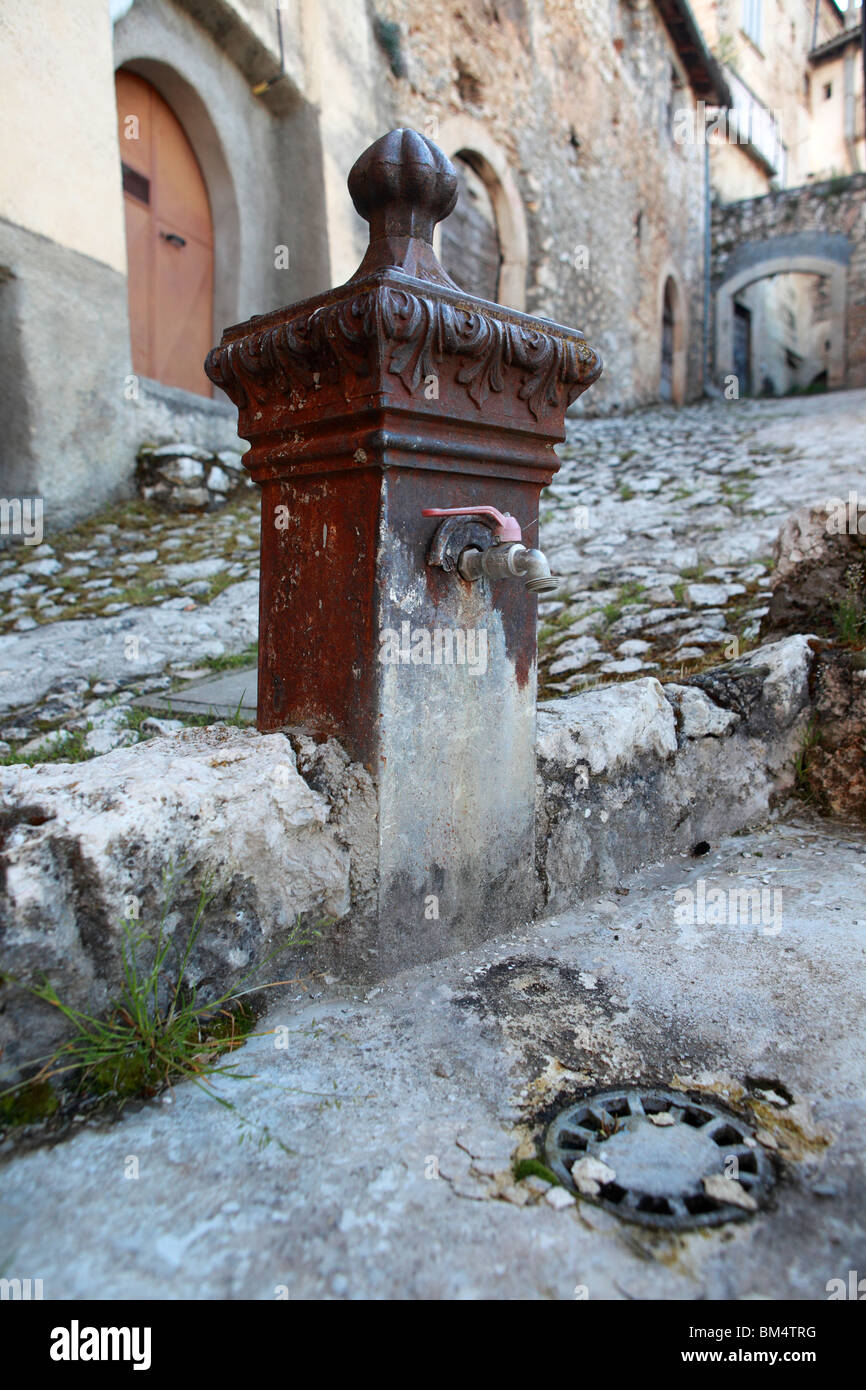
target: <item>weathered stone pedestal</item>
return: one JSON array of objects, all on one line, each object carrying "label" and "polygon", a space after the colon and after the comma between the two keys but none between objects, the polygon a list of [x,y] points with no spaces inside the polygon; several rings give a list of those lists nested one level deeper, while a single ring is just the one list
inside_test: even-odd
[{"label": "weathered stone pedestal", "polygon": [[414,131],[395,130],[372,146],[353,168],[348,184],[355,206],[370,224],[370,245],[360,268],[347,284],[317,298],[228,329],[205,369],[239,407],[239,432],[252,446],[244,461],[263,490],[258,725],[262,731],[298,726],[321,738],[334,737],[371,772],[378,796],[378,899],[376,911],[348,931],[374,974],[471,944],[531,916],[534,878],[536,599],[519,578],[470,582],[427,561],[439,522],[421,514],[425,508],[492,506],[517,518],[527,546],[536,544],[540,492],[559,466],[552,447],[564,437],[564,410],[601,372],[601,361],[579,332],[472,298],[452,283],[432,252],[433,226],[454,209],[457,183],[453,168],[439,149]]}]

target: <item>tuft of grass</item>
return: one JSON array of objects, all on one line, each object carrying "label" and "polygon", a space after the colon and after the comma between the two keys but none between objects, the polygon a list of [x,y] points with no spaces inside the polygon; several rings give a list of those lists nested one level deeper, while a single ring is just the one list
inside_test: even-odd
[{"label": "tuft of grass", "polygon": [[863,600],[861,577],[857,574],[849,580],[848,589],[845,597],[833,606],[833,623],[839,642],[852,645],[862,642],[866,633],[866,607]]},{"label": "tuft of grass", "polygon": [[46,978],[40,984],[23,986],[33,995],[60,1012],[71,1029],[71,1036],[48,1057],[32,1077],[0,1094],[0,1104],[35,1087],[51,1086],[62,1077],[73,1080],[80,1097],[113,1097],[121,1102],[133,1096],[151,1097],[176,1081],[187,1079],[203,1084],[216,1074],[240,1077],[236,1064],[218,1065],[220,1057],[241,1047],[253,1026],[254,1016],[244,997],[288,980],[242,988],[275,955],[310,944],[321,931],[304,932],[299,917],[289,938],[272,954],[242,977],[237,987],[214,998],[201,999],[197,988],[186,983],[187,967],[200,936],[207,907],[213,899],[207,879],[202,885],[186,944],[180,953],[166,927],[179,878],[172,868],[164,876],[164,908],[156,931],[147,931],[137,919],[123,918],[122,987],[105,1018],[97,1018],[65,1002]]},{"label": "tuft of grass", "polygon": [[603,636],[607,631],[622,615],[622,604],[617,600],[613,600],[602,606],[598,611],[600,616],[598,621],[594,626],[593,631],[596,636]]},{"label": "tuft of grass", "polygon": [[821,197],[827,199],[838,197],[848,188],[852,176],[845,174],[834,174],[823,184],[818,186],[814,191]]},{"label": "tuft of grass", "polygon": [[26,765],[31,767],[43,763],[63,763],[88,761],[96,755],[86,745],[86,736],[93,726],[89,721],[84,729],[65,731],[62,738],[50,743],[44,743],[34,750],[26,754],[19,751],[11,751],[0,759],[0,765]]},{"label": "tuft of grass", "polygon": [[254,642],[239,653],[204,658],[201,664],[206,666],[215,672],[234,669],[257,664],[258,658],[258,642]]},{"label": "tuft of grass", "polygon": [[218,716],[211,706],[206,713],[199,714],[183,710],[173,710],[169,699],[169,717],[180,720],[190,727],[208,727],[218,722],[230,727],[248,728],[253,719],[245,717],[241,713],[245,691],[243,691],[233,714]]},{"label": "tuft of grass", "polygon": [[211,580],[209,589],[207,593],[204,597],[204,602],[209,604],[221,593],[237,581],[225,570],[218,572]]},{"label": "tuft of grass", "polygon": [[811,799],[812,793],[808,767],[810,750],[820,745],[820,732],[817,719],[813,716],[807,724],[801,736],[800,745],[795,758],[794,769],[796,791],[807,800]]},{"label": "tuft of grass", "polygon": [[12,1092],[3,1093],[0,1097],[0,1128],[6,1128],[34,1124],[46,1119],[55,1114],[59,1107],[59,1097],[49,1081],[28,1081]]},{"label": "tuft of grass", "polygon": [[596,611],[601,615],[594,627],[595,636],[603,636],[614,623],[621,617],[626,606],[639,600],[644,591],[645,587],[640,581],[628,581],[619,588],[616,598],[603,605]]},{"label": "tuft of grass", "polygon": [[538,633],[539,644],[547,643],[566,629],[578,618],[573,608],[566,606],[562,611],[540,625]]},{"label": "tuft of grass", "polygon": [[131,704],[125,707],[125,712],[127,727],[136,734],[139,741],[146,741],[147,733],[142,728],[144,721],[151,715],[151,711],[145,708]]},{"label": "tuft of grass", "polygon": [[619,593],[619,601],[624,605],[629,603],[638,601],[641,597],[645,590],[645,586],[641,581],[631,580],[621,586]]},{"label": "tuft of grass", "polygon": [[513,1170],[515,1181],[519,1182],[531,1176],[536,1176],[553,1185],[560,1186],[560,1181],[554,1172],[538,1159],[523,1159],[515,1162]]}]

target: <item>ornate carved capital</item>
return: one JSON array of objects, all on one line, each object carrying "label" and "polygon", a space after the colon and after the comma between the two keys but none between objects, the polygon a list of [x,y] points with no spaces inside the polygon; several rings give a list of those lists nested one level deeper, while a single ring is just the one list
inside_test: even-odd
[{"label": "ornate carved capital", "polygon": [[439,376],[451,361],[455,378],[480,410],[491,394],[504,391],[506,368],[515,367],[520,374],[517,396],[537,420],[549,409],[563,409],[599,377],[602,367],[601,359],[580,334],[519,315],[499,314],[484,302],[420,293],[380,283],[372,288],[223,344],[208,355],[206,373],[242,411],[272,400],[275,392],[301,406],[311,392],[338,383],[347,370],[359,378],[372,377],[380,361],[386,373],[399,378],[409,393],[420,392],[429,376]]},{"label": "ornate carved capital", "polygon": [[[437,260],[432,245],[433,227],[453,210],[458,190],[454,168],[439,148],[415,131],[392,130],[360,156],[348,179],[355,207],[370,223],[370,247],[359,269],[346,286],[319,299],[230,329],[206,360],[205,371],[245,415],[244,430],[304,427],[332,400],[378,394],[387,396],[390,409],[404,406],[395,379],[423,406],[425,382],[434,377],[462,389],[479,413],[495,397],[513,426],[515,399],[539,422],[560,413],[601,375],[602,362],[580,332],[473,298],[454,285]],[[452,390],[450,407],[466,418]],[[486,420],[493,426],[500,412],[487,410]]]}]

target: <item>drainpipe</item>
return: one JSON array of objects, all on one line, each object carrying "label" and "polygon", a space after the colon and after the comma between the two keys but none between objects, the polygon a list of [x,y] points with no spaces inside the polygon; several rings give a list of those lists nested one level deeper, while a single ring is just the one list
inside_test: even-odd
[{"label": "drainpipe", "polygon": [[332,736],[365,771],[378,829],[362,866],[367,887],[321,948],[341,969],[369,979],[467,947],[529,921],[535,912],[535,736],[537,597],[553,584],[548,564],[535,546],[540,493],[559,467],[553,446],[565,437],[565,410],[602,372],[601,360],[579,331],[478,299],[453,284],[432,250],[434,226],[453,211],[458,194],[455,168],[438,147],[413,130],[394,130],[366,150],[348,176],[352,202],[370,226],[370,246],[356,274],[338,289],[228,329],[206,362],[207,374],[239,408],[239,435],[252,444],[243,461],[262,491],[258,729],[303,730],[320,742]]},{"label": "drainpipe", "polygon": [[285,78],[285,62],[284,41],[282,23],[282,4],[277,0],[276,9],[276,19],[279,53],[279,69],[278,73],[269,78],[259,82],[251,88],[253,95],[260,96],[267,92],[273,86]]}]

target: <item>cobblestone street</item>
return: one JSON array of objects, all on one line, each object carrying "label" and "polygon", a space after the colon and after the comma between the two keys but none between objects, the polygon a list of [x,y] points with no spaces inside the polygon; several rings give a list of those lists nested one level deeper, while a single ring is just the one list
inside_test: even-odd
[{"label": "cobblestone street", "polygon": [[653,409],[618,419],[572,422],[561,470],[542,500],[541,543],[555,573],[564,576],[564,594],[541,606],[541,686],[552,694],[570,693],[604,678],[652,672],[667,677],[706,661],[722,659],[754,644],[770,583],[772,546],[783,519],[796,508],[831,496],[845,498],[858,482],[866,432],[866,392],[796,399],[705,403],[680,411]]},{"label": "cobblestone street", "polygon": [[[540,695],[554,696],[642,673],[672,678],[708,662],[723,660],[754,644],[769,585],[773,542],[783,518],[802,504],[847,495],[858,486],[866,427],[866,391],[780,400],[703,403],[678,411],[658,407],[622,417],[570,421],[561,470],[542,499],[541,542],[562,589],[540,607]],[[258,492],[253,490],[214,513],[190,516],[167,515],[137,500],[40,544],[0,553],[0,708],[5,760],[85,757],[177,727],[180,721],[150,720],[131,701],[150,692],[170,694],[214,671],[253,664],[257,625]]]}]

